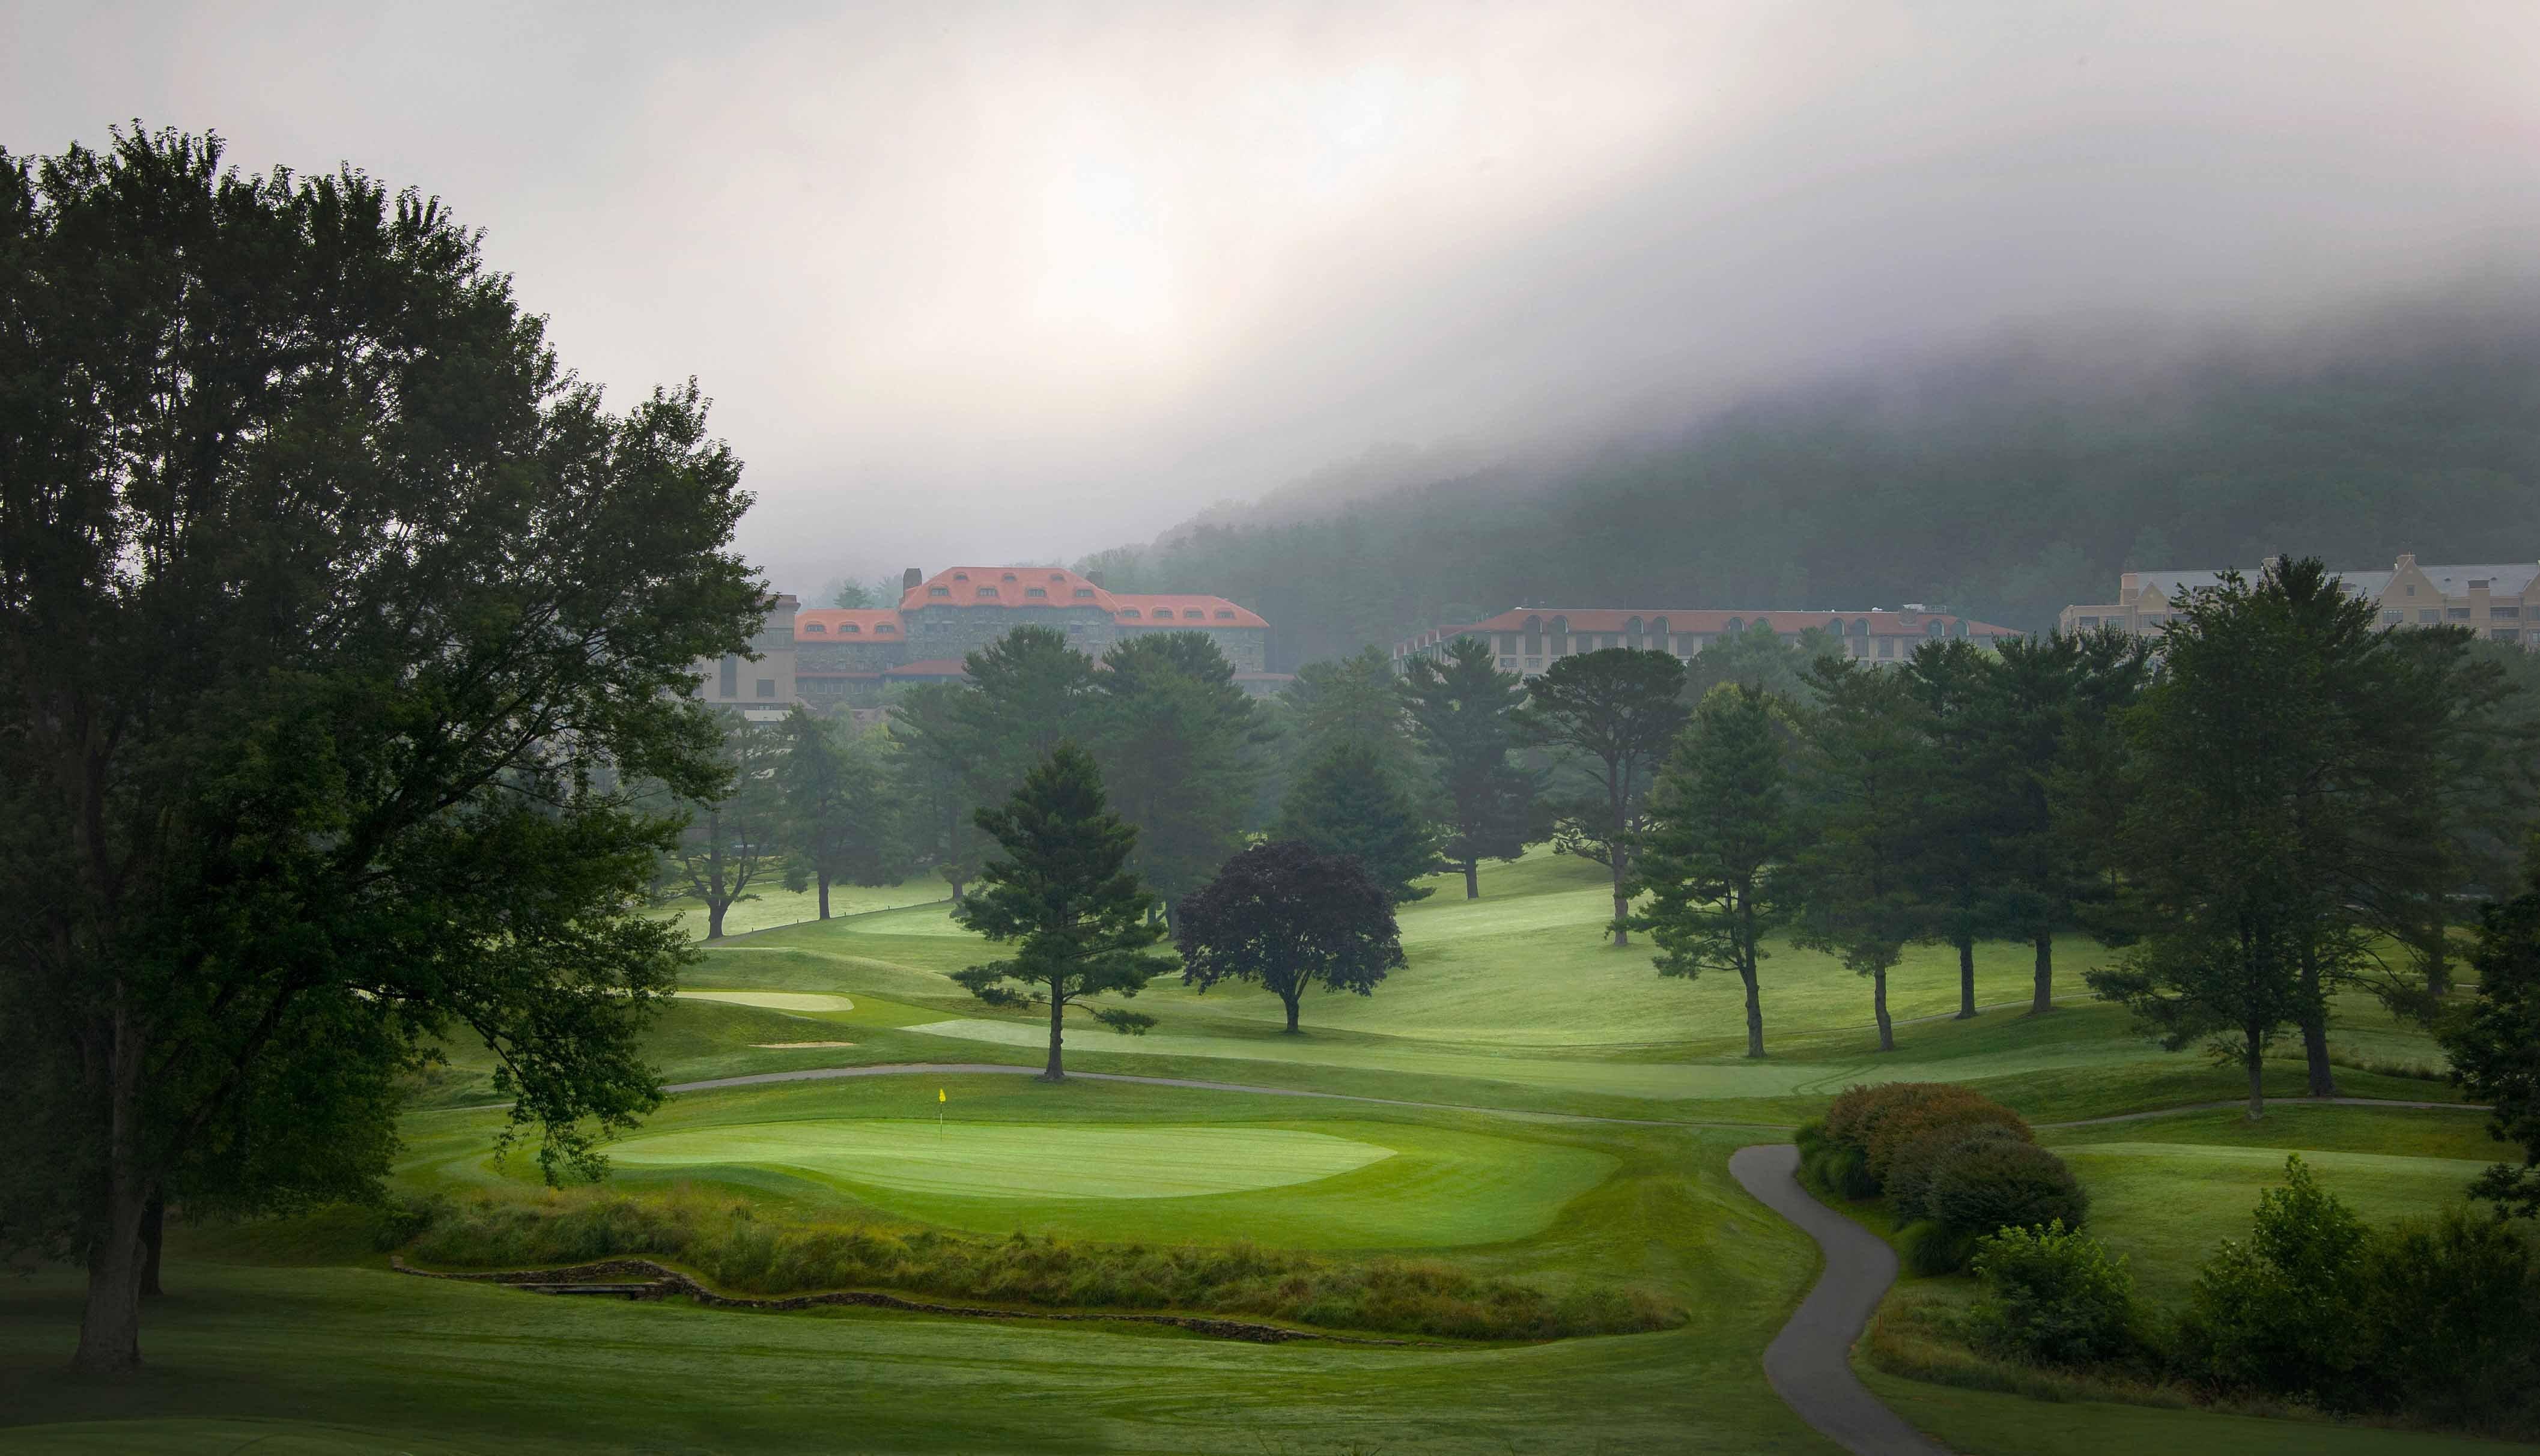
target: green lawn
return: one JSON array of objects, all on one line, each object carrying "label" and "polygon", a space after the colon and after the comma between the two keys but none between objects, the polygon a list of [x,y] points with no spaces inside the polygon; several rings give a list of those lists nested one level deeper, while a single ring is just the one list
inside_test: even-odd
[{"label": "green lawn", "polygon": [[[646,1451],[1830,1452],[1765,1387],[1757,1356],[1816,1270],[1813,1246],[1738,1192],[1725,1170],[1734,1147],[1783,1136],[1848,1082],[1907,1078],[1966,1081],[2023,1111],[2091,1188],[2094,1227],[2131,1257],[2148,1292],[2170,1299],[2215,1240],[2235,1234],[2293,1147],[2367,1217],[2440,1208],[2496,1151],[2477,1113],[2279,1105],[2254,1128],[2226,1109],[2078,1128],[2055,1123],[2237,1097],[2240,1077],[2196,1052],[2161,1053],[2082,991],[2088,941],[2059,944],[2059,1008],[2029,1018],[2027,947],[1984,947],[1978,1018],[1957,1021],[1954,957],[1919,947],[1892,978],[1899,1051],[1876,1053],[1866,984],[1824,957],[1781,947],[1764,968],[1769,1059],[1746,1062],[1737,986],[1658,978],[1645,945],[1614,951],[1597,933],[1610,910],[1597,867],[1544,854],[1485,870],[1485,899],[1465,903],[1457,880],[1401,913],[1409,963],[1373,996],[1309,999],[1304,1036],[1283,1036],[1277,1000],[1239,987],[1195,994],[1167,977],[1134,1002],[1160,1023],[1140,1039],[1070,1021],[1070,1068],[1254,1084],[1429,1106],[1016,1076],[872,1076],[678,1094],[612,1149],[623,1188],[702,1187],[788,1216],[1160,1244],[1256,1243],[1349,1259],[1402,1254],[1557,1288],[1589,1283],[1647,1289],[1691,1314],[1677,1331],[1503,1348],[1253,1347],[1143,1327],[961,1321],[841,1309],[788,1316],[563,1299],[389,1275],[350,1222],[178,1231],[138,1385],[90,1387],[58,1378],[77,1304],[62,1273],[0,1287],[0,1451]],[[952,925],[934,881],[840,894],[830,923],[779,895],[741,906],[649,1037],[669,1081],[790,1069],[933,1061],[1039,1065],[1045,1023],[984,1008],[948,977],[998,952]],[[1874,1388],[1962,1452],[2452,1452],[2474,1444],[2433,1436],[2134,1407],[2057,1406],[1872,1375]],[[461,1197],[539,1198],[531,1167],[491,1157],[490,1066],[458,1050],[408,1115],[401,1186]],[[2433,1044],[2363,996],[2340,1004],[2337,1044],[2384,1063],[2433,1063]],[[2345,1071],[2349,1093],[2444,1101],[2442,1083]],[[2299,1067],[2271,1065],[2271,1088],[2298,1092]]]}]

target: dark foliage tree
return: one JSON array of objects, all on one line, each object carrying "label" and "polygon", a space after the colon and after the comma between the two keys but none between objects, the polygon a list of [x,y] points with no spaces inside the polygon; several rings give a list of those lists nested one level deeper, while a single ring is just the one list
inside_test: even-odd
[{"label": "dark foliage tree", "polygon": [[1905,674],[1853,659],[1828,658],[1813,663],[1808,676],[1819,706],[1807,719],[1799,784],[1803,802],[1791,871],[1796,944],[1833,954],[1849,969],[1872,981],[1874,1017],[1881,1052],[1895,1049],[1887,1000],[1887,976],[1927,922],[1910,869],[1925,830],[1931,766],[1928,742],[1912,683]]},{"label": "dark foliage tree", "polygon": [[1998,881],[1993,861],[1992,811],[1997,797],[1979,767],[1984,758],[1979,710],[1988,664],[1983,652],[1962,639],[1922,644],[1901,668],[1924,724],[1932,763],[1917,841],[1905,867],[1913,880],[1924,936],[1955,949],[1959,983],[1959,1020],[1977,1016],[1974,952],[1976,941],[1993,936],[1998,919],[1993,898]]},{"label": "dark foliage tree", "polygon": [[876,746],[851,735],[843,722],[818,719],[798,705],[789,714],[782,728],[783,750],[774,778],[780,791],[785,852],[784,884],[793,892],[816,885],[818,919],[830,919],[830,890],[833,882],[877,886],[896,883],[909,872],[911,856],[900,826],[901,808],[889,775]]},{"label": "dark foliage tree", "polygon": [[0,1244],[84,1262],[90,1279],[76,1364],[103,1373],[138,1365],[144,1221],[155,1200],[190,1196],[247,1208],[377,1186],[393,1070],[462,1034],[490,1046],[515,1128],[536,1127],[546,1169],[597,1168],[593,1134],[628,1127],[660,1094],[636,1041],[689,952],[677,929],[641,913],[652,870],[673,830],[624,786],[657,779],[691,797],[716,788],[712,727],[684,700],[697,661],[744,650],[765,591],[726,546],[747,498],[693,390],[656,394],[617,416],[564,371],[464,230],[437,204],[349,171],[305,178],[224,173],[216,140],[134,132],[106,151],[0,163],[0,852],[18,898],[0,952],[0,1066],[11,1114],[0,1125]]},{"label": "dark foliage tree", "polygon": [[[1012,958],[964,969],[952,978],[989,1005],[1018,1008],[1039,1002],[1049,1008],[1049,1041],[1044,1079],[1061,1081],[1064,1012],[1069,1005],[1110,993],[1132,998],[1168,962],[1148,951],[1164,934],[1147,918],[1152,896],[1127,867],[1135,850],[1136,831],[1107,808],[1097,765],[1084,750],[1062,741],[1040,765],[1029,771],[1007,805],[977,811],[977,824],[1005,853],[982,866],[977,887],[952,910],[955,922],[996,943],[1016,945]],[[1110,1006],[1094,1010],[1096,1021],[1134,1035],[1154,1025],[1154,1018]]]},{"label": "dark foliage tree", "polygon": [[787,802],[777,780],[786,756],[786,739],[774,727],[752,724],[736,711],[722,708],[713,715],[721,735],[721,779],[710,797],[673,799],[686,820],[668,858],[669,881],[674,892],[692,897],[707,909],[707,939],[721,939],[729,910],[738,903],[758,898],[760,886],[783,873],[789,830]]},{"label": "dark foliage tree", "polygon": [[1722,634],[1687,663],[1686,695],[1697,700],[1722,684],[1736,684],[1772,694],[1790,703],[1811,703],[1816,686],[1809,670],[1816,661],[1844,657],[1842,641],[1816,626],[1786,636],[1761,619],[1736,632]]},{"label": "dark foliage tree", "polygon": [[1096,700],[1089,714],[1111,803],[1139,835],[1132,867],[1149,890],[1169,906],[1194,889],[1241,844],[1243,823],[1251,811],[1267,735],[1253,703],[1235,682],[1233,666],[1204,632],[1139,634],[1113,647],[1102,659],[1109,670],[1096,675]]},{"label": "dark foliage tree", "polygon": [[890,708],[889,732],[895,747],[892,760],[907,841],[917,862],[931,866],[950,885],[952,898],[958,903],[977,871],[982,844],[975,825],[968,738],[958,708],[965,688],[949,682],[911,686]]},{"label": "dark foliage tree", "polygon": [[1595,783],[1595,792],[1557,806],[1555,847],[1609,867],[1614,906],[1613,944],[1628,945],[1632,847],[1641,830],[1642,807],[1658,765],[1690,712],[1678,697],[1684,681],[1683,663],[1665,652],[1608,649],[1563,658],[1530,683],[1521,721],[1532,739],[1565,754]]},{"label": "dark foliage tree", "polygon": [[1478,866],[1483,859],[1513,860],[1521,855],[1527,843],[1541,837],[1535,809],[1539,787],[1536,776],[1512,759],[1520,742],[1518,711],[1525,694],[1519,675],[1498,670],[1487,643],[1461,637],[1448,645],[1443,661],[1413,658],[1404,673],[1404,692],[1416,739],[1430,767],[1444,815],[1443,859],[1464,874],[1467,899],[1478,899]]},{"label": "dark foliage tree", "polygon": [[2490,1131],[2500,1141],[2520,1145],[2522,1164],[2498,1163],[2477,1180],[2473,1193],[2524,1217],[2540,1217],[2540,877],[2532,889],[2514,899],[2486,907],[2471,962],[2479,978],[2475,1002],[2442,1024],[2438,1032],[2455,1082],[2492,1107]]},{"label": "dark foliage tree", "polygon": [[1256,845],[1232,858],[1207,885],[1182,900],[1176,916],[1176,943],[1183,960],[1185,983],[1202,991],[1225,980],[1253,982],[1281,997],[1289,1034],[1298,1032],[1302,997],[1311,988],[1369,995],[1389,971],[1404,964],[1390,892],[1352,858],[1320,853],[1294,841]]},{"label": "dark foliage tree", "polygon": [[1304,843],[1318,852],[1353,859],[1399,904],[1427,897],[1433,890],[1412,882],[1439,871],[1440,864],[1436,840],[1419,808],[1374,751],[1362,744],[1343,742],[1310,765],[1290,790],[1271,834],[1272,839]]},{"label": "dark foliage tree", "polygon": [[1694,979],[1706,970],[1736,973],[1744,990],[1748,1058],[1764,1057],[1759,973],[1767,939],[1782,928],[1791,912],[1776,874],[1792,849],[1793,831],[1787,726],[1772,698],[1732,684],[1707,695],[1670,754],[1651,797],[1651,822],[1635,870],[1635,886],[1647,890],[1650,901],[1633,923],[1650,932],[1661,951],[1656,959],[1659,974]]}]

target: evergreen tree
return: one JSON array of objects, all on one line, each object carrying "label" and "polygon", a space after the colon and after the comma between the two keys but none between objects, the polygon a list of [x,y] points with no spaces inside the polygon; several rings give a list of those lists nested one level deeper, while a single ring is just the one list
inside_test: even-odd
[{"label": "evergreen tree", "polygon": [[1255,706],[1235,682],[1233,667],[1205,632],[1145,633],[1117,644],[1102,659],[1109,671],[1096,674],[1096,704],[1091,716],[1110,799],[1139,836],[1133,867],[1144,884],[1169,906],[1202,884],[1241,844],[1243,822],[1252,808],[1264,737]]},{"label": "evergreen tree", "polygon": [[950,885],[952,899],[958,903],[977,871],[982,845],[975,826],[969,738],[958,708],[965,688],[946,682],[911,686],[890,709],[888,731],[894,743],[895,795],[903,808],[902,823],[915,861],[932,866]]},{"label": "evergreen tree", "polygon": [[1689,712],[1678,698],[1684,681],[1683,663],[1665,652],[1609,649],[1563,658],[1530,683],[1521,721],[1532,739],[1566,753],[1596,787],[1556,806],[1555,841],[1557,849],[1609,867],[1614,910],[1612,936],[1617,948],[1628,944],[1632,846],[1640,832],[1643,807],[1651,780]]},{"label": "evergreen tree", "polygon": [[2029,942],[2033,957],[2032,1016],[2053,1010],[2054,934],[2072,922],[2075,901],[2091,888],[2086,869],[2074,859],[2073,844],[2055,817],[2050,786],[2060,765],[2079,673],[2079,646],[2073,637],[2059,633],[2043,638],[2013,639],[2001,645],[1989,666],[1976,707],[1984,750],[1978,769],[1990,794],[1988,808],[1989,861],[1995,875],[1994,908],[2006,936]]},{"label": "evergreen tree", "polygon": [[2485,907],[2471,962],[2479,977],[2475,1003],[2443,1023],[2438,1033],[2456,1084],[2491,1106],[2490,1131],[2497,1140],[2517,1144],[2523,1156],[2520,1167],[2500,1161],[2477,1180],[2471,1192],[2524,1217],[2540,1217],[2540,870],[2535,870],[2531,887],[2516,899]]},{"label": "evergreen tree", "polygon": [[1032,768],[1044,761],[1061,742],[1089,740],[1090,714],[1094,704],[1094,665],[1092,659],[1069,644],[1065,634],[1045,626],[1024,626],[964,657],[965,680],[949,702],[952,728],[947,747],[955,751],[966,778],[972,805],[1004,802]]},{"label": "evergreen tree", "polygon": [[1705,971],[1733,971],[1744,988],[1748,1058],[1765,1056],[1758,976],[1767,938],[1787,921],[1791,908],[1775,872],[1791,853],[1793,830],[1785,725],[1768,695],[1731,684],[1707,694],[1669,756],[1651,797],[1651,826],[1635,870],[1635,884],[1651,897],[1634,924],[1650,932],[1661,951],[1655,960],[1659,974],[1694,979]]},{"label": "evergreen tree", "polygon": [[795,892],[816,884],[818,919],[830,919],[830,888],[835,881],[872,886],[894,884],[908,873],[910,853],[900,830],[900,809],[890,779],[874,747],[844,733],[840,723],[818,719],[797,704],[783,725],[784,751],[775,777],[782,794],[786,851],[785,885]]},{"label": "evergreen tree", "polygon": [[1301,842],[1319,853],[1353,858],[1399,904],[1426,897],[1433,890],[1411,882],[1436,872],[1440,865],[1436,841],[1415,803],[1367,745],[1345,741],[1314,762],[1291,789],[1270,837],[1275,840]]},{"label": "evergreen tree", "polygon": [[1468,636],[1448,643],[1443,662],[1413,658],[1405,671],[1405,694],[1415,734],[1429,762],[1445,811],[1446,834],[1441,849],[1446,865],[1463,872],[1468,900],[1478,898],[1478,865],[1483,859],[1515,860],[1534,835],[1536,777],[1511,760],[1519,741],[1517,710],[1525,694],[1519,676],[1497,669],[1488,644]]},{"label": "evergreen tree", "polygon": [[1686,693],[1696,701],[1720,685],[1732,683],[1772,694],[1790,703],[1811,703],[1816,686],[1809,670],[1817,661],[1844,657],[1842,641],[1816,626],[1786,637],[1761,618],[1738,631],[1722,634],[1687,663]]},{"label": "evergreen tree", "polygon": [[788,834],[787,805],[777,778],[786,755],[786,740],[778,730],[750,723],[736,710],[717,709],[713,718],[721,735],[722,781],[709,797],[676,799],[687,819],[668,860],[672,884],[707,908],[707,940],[722,939],[728,911],[736,904],[760,897],[756,888],[781,871]]},{"label": "evergreen tree", "polygon": [[1974,943],[1993,935],[1999,918],[1994,898],[1997,879],[1992,829],[1995,789],[1984,773],[1979,704],[1988,667],[1983,652],[1961,639],[1924,643],[1899,669],[1914,696],[1927,736],[1931,764],[1920,834],[1905,867],[1913,879],[1925,936],[1955,949],[1959,984],[1959,1020],[1977,1016]]},{"label": "evergreen tree", "polygon": [[1407,788],[1421,782],[1420,768],[1409,728],[1401,683],[1383,650],[1373,646],[1340,660],[1307,662],[1281,694],[1288,708],[1292,735],[1286,749],[1293,776],[1344,746],[1357,746],[1373,756],[1387,776]]},{"label": "evergreen tree", "polygon": [[1835,955],[1849,970],[1871,979],[1880,1052],[1895,1049],[1887,1002],[1887,975],[1928,922],[1909,868],[1926,828],[1931,763],[1912,682],[1905,674],[1847,659],[1825,658],[1812,664],[1808,678],[1820,706],[1808,717],[1800,781],[1805,806],[1798,819],[1799,839],[1791,868],[1797,944]]},{"label": "evergreen tree", "polygon": [[[1005,851],[981,867],[978,887],[953,908],[954,922],[996,943],[1016,945],[1012,958],[956,971],[952,978],[989,1005],[1018,1008],[1039,1002],[1048,1007],[1049,1039],[1044,1080],[1063,1080],[1063,1019],[1067,1006],[1110,992],[1133,998],[1167,962],[1148,951],[1164,934],[1146,914],[1152,897],[1129,868],[1138,833],[1107,808],[1097,766],[1088,753],[1062,741],[1040,765],[1029,771],[1007,805],[977,811],[976,824]],[[1155,1018],[1106,1006],[1094,1010],[1094,1019],[1119,1031],[1140,1035]]]},{"label": "evergreen tree", "polygon": [[1183,900],[1174,918],[1185,982],[1201,990],[1225,980],[1254,981],[1282,999],[1289,1034],[1298,1033],[1302,996],[1311,987],[1369,995],[1387,973],[1404,965],[1391,894],[1353,858],[1320,853],[1300,842],[1255,845],[1230,860],[1210,883]]}]

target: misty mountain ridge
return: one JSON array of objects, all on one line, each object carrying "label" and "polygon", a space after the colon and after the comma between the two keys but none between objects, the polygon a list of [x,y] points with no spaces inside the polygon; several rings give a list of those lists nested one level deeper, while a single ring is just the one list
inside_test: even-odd
[{"label": "misty mountain ridge", "polygon": [[2065,603],[2106,597],[2121,570],[2254,565],[2273,553],[2315,554],[2344,569],[2384,567],[2403,550],[2429,561],[2540,557],[2540,289],[2459,291],[2291,326],[2154,330],[2119,322],[2035,329],[1921,362],[1761,389],[1715,408],[1621,407],[1605,432],[1496,451],[1472,445],[1376,448],[1243,506],[1217,506],[1144,546],[1103,551],[1082,563],[1121,590],[1213,590],[1260,611],[1273,625],[1272,665],[1283,669],[1405,636],[1454,616],[1529,602],[1584,606],[1854,609],[1929,601],[2018,629],[2044,630]]}]

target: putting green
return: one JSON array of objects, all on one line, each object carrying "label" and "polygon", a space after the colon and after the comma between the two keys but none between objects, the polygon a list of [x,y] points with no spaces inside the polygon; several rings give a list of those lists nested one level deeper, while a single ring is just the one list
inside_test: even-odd
[{"label": "putting green", "polygon": [[675,994],[682,999],[717,1002],[792,1012],[845,1012],[855,1008],[852,999],[842,995],[757,991],[683,990]]},{"label": "putting green", "polygon": [[1311,1182],[1367,1166],[1392,1155],[1388,1148],[1317,1133],[1243,1127],[1104,1127],[999,1124],[825,1120],[739,1125],[639,1137],[611,1147],[611,1159],[633,1166],[759,1165],[806,1173],[823,1179],[914,1193],[997,1198],[1158,1199],[1239,1192]]}]

